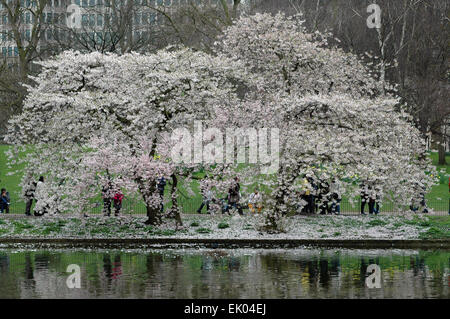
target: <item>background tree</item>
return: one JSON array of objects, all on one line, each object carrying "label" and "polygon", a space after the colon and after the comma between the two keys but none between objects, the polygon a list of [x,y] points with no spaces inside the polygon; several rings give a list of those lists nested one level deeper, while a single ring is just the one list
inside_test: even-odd
[{"label": "background tree", "polygon": [[3,58],[0,67],[0,111],[4,120],[0,121],[0,137],[5,133],[5,125],[9,117],[20,112],[26,91],[22,84],[30,83],[27,76],[33,71],[32,62],[37,60],[44,54],[44,50],[40,47],[40,43],[44,28],[42,21],[42,13],[45,7],[48,3],[48,0],[21,1],[17,0],[12,1],[0,0],[0,7],[2,30],[0,33],[0,42],[2,49],[2,54]]}]

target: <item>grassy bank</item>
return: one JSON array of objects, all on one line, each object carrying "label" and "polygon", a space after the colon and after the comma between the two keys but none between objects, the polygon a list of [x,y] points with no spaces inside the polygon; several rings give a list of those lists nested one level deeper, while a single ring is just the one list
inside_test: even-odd
[{"label": "grassy bank", "polygon": [[144,218],[131,216],[113,217],[66,218],[59,216],[55,217],[27,218],[16,218],[0,219],[0,238],[156,238],[163,237],[186,238],[235,238],[260,239],[264,238],[283,239],[450,239],[450,216],[431,216],[406,214],[393,216],[316,216],[306,217],[298,216],[289,218],[283,233],[277,234],[262,233],[257,225],[261,222],[256,216],[234,216],[184,215],[184,228],[176,230],[172,221],[159,227],[143,225]]}]

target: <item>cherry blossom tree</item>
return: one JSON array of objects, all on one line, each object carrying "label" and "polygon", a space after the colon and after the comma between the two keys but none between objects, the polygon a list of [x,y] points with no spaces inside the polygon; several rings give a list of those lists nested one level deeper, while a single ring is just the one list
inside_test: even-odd
[{"label": "cherry blossom tree", "polygon": [[[298,16],[257,14],[243,17],[227,29],[218,40],[214,56],[186,49],[169,48],[152,55],[126,54],[122,56],[95,53],[85,54],[69,51],[43,63],[43,72],[33,79],[38,85],[30,87],[22,114],[12,119],[7,141],[16,146],[16,154],[25,148],[29,151],[23,159],[29,173],[46,175],[49,203],[52,211],[85,210],[105,183],[114,184],[113,191],[124,189],[130,194],[139,194],[146,204],[149,225],[161,222],[160,206],[162,199],[158,191],[158,179],[164,175],[171,183],[172,214],[181,223],[177,201],[177,189],[180,178],[188,185],[199,168],[205,171],[204,187],[213,188],[217,198],[225,196],[236,174],[241,177],[243,193],[247,186],[261,185],[265,190],[264,228],[279,229],[283,216],[302,208],[305,204],[297,194],[302,180],[308,176],[322,189],[328,189],[321,197],[324,202],[332,195],[328,186],[335,184],[333,191],[353,199],[359,194],[361,182],[370,187],[370,196],[396,202],[399,206],[407,205],[434,184],[434,169],[425,153],[425,144],[397,97],[384,91],[387,84],[376,79],[370,69],[354,55],[327,44],[328,34],[307,34]],[[246,130],[277,128],[280,134],[273,143],[279,143],[279,149],[272,149],[279,161],[277,174],[266,174],[262,169],[266,163],[248,164],[206,161],[202,150],[201,161],[176,161],[172,151],[181,141],[173,138],[173,132],[182,127],[192,132],[195,120],[202,120],[207,128],[216,128],[216,133],[203,137],[202,145],[227,139],[230,129],[249,151],[255,141],[245,140]],[[191,145],[191,139],[184,141],[187,147]],[[260,149],[264,142],[258,137]],[[232,154],[238,152],[233,145]]]},{"label": "cherry blossom tree", "polygon": [[85,54],[69,51],[42,63],[43,71],[33,79],[38,85],[27,87],[29,91],[22,114],[12,119],[7,141],[16,146],[18,151],[27,147],[28,153],[22,160],[27,163],[27,169],[47,177],[47,187],[58,185],[56,193],[64,199],[58,202],[59,207],[55,207],[54,202],[49,203],[53,211],[85,209],[87,202],[107,180],[113,179],[116,188],[126,188],[129,192],[138,191],[147,206],[148,224],[158,224],[161,220],[160,208],[161,200],[157,188],[158,179],[163,176],[169,177],[174,174],[177,165],[169,159],[170,141],[168,133],[181,126],[186,126],[194,120],[208,118],[220,101],[236,99],[235,86],[241,77],[242,69],[239,64],[221,56],[215,57],[186,49],[169,48],[155,54],[143,55],[133,53],[120,56],[112,54],[105,55],[98,53]]},{"label": "cherry blossom tree", "polygon": [[[396,96],[385,93],[385,83],[376,79],[370,69],[361,62],[355,55],[327,45],[329,35],[320,33],[308,34],[302,26],[301,16],[286,17],[282,15],[258,14],[241,18],[224,32],[222,39],[216,43],[218,52],[243,63],[250,71],[258,83],[256,91],[245,102],[220,109],[218,122],[241,127],[278,127],[280,131],[280,170],[275,178],[262,177],[273,186],[265,222],[274,229],[280,217],[304,205],[298,195],[300,181],[306,176],[310,176],[321,189],[338,182],[343,194],[353,198],[360,193],[359,183],[370,185],[371,198],[377,196],[385,200],[392,200],[399,205],[409,205],[413,198],[420,196],[420,192],[427,191],[435,183],[434,170],[425,154],[425,144],[418,129],[414,125]],[[261,178],[259,174],[251,173],[245,176]],[[331,198],[329,193],[322,198]]]},{"label": "cherry blossom tree", "polygon": [[260,75],[261,85],[266,90],[282,90],[290,94],[328,94],[336,92],[348,93],[354,96],[375,96],[383,93],[383,84],[372,76],[370,69],[361,62],[356,55],[345,52],[338,48],[328,49],[328,39],[333,35],[317,32],[309,34],[303,26],[302,15],[296,15],[288,17],[280,13],[274,16],[267,14],[257,14],[240,18],[234,25],[226,29],[217,45],[216,51],[229,57],[240,61],[256,74]]}]

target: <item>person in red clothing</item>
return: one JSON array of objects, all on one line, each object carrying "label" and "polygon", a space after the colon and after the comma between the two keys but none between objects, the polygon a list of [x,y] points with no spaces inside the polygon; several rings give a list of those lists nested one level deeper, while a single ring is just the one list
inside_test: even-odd
[{"label": "person in red clothing", "polygon": [[113,199],[114,200],[115,216],[118,216],[120,212],[120,210],[122,206],[122,201],[124,197],[124,196],[119,190],[115,195]]}]

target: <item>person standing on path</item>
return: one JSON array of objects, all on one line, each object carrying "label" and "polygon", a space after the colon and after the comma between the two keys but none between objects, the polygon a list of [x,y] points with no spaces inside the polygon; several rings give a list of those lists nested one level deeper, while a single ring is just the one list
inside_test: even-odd
[{"label": "person standing on path", "polygon": [[207,214],[210,214],[210,204],[212,200],[213,195],[211,189],[209,188],[204,187],[202,190],[202,203],[200,207],[198,208],[197,213],[200,214],[204,206],[206,205]]},{"label": "person standing on path", "polygon": [[4,209],[6,214],[9,214],[9,210],[10,200],[9,192],[7,192],[5,188],[3,188],[1,189],[0,198],[0,213],[3,213]]},{"label": "person standing on path", "polygon": [[380,208],[379,203],[380,197],[379,192],[375,190],[376,191],[371,193],[373,194],[370,194],[370,197],[368,205],[369,207],[369,214],[373,214],[378,215],[380,211]]},{"label": "person standing on path", "polygon": [[113,199],[114,200],[115,216],[119,216],[120,211],[122,207],[122,201],[124,197],[124,196],[121,191],[118,191],[115,195]]},{"label": "person standing on path", "polygon": [[257,209],[258,213],[260,214],[262,210],[262,198],[261,194],[258,189],[255,189],[253,193],[249,195],[249,203],[248,205],[251,213],[255,213]]},{"label": "person standing on path", "polygon": [[366,203],[369,204],[369,189],[366,183],[362,183],[361,185],[360,183],[361,193],[360,192],[361,200],[361,215],[366,215],[364,211]]},{"label": "person standing on path", "polygon": [[331,210],[331,214],[340,215],[341,208],[342,194],[341,196],[342,192],[340,185],[340,183],[335,179],[334,179],[330,187],[331,199],[332,202],[330,210]]},{"label": "person standing on path", "polygon": [[32,177],[30,175],[30,180],[30,181],[26,190],[25,191],[24,195],[26,202],[25,215],[30,216],[31,216],[31,209],[33,202],[34,199],[35,201],[35,193],[37,185],[37,182],[31,180]]},{"label": "person standing on path", "polygon": [[164,192],[166,184],[166,181],[164,177],[162,176],[158,181],[157,187],[161,201],[160,208],[160,212],[163,213],[164,209]]},{"label": "person standing on path", "polygon": [[240,201],[240,189],[239,178],[235,177],[230,188],[229,187],[228,196],[228,204],[226,210],[227,213],[231,207],[237,209],[239,214],[243,215],[242,207],[241,207],[239,203]]},{"label": "person standing on path", "polygon": [[40,177],[37,183],[35,193],[36,204],[34,214],[36,216],[41,216],[48,212],[48,203],[45,203],[46,199],[45,191],[44,178],[45,177],[41,176]]},{"label": "person standing on path", "polygon": [[308,208],[307,210],[309,214],[315,214],[316,212],[316,198],[318,194],[318,188],[317,184],[312,176],[308,175],[307,176],[306,178],[309,185],[310,192],[310,196],[308,198]]}]

